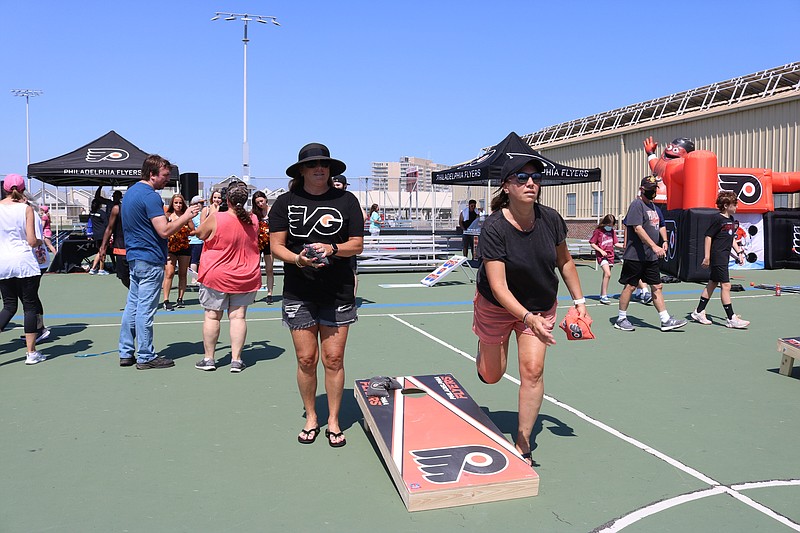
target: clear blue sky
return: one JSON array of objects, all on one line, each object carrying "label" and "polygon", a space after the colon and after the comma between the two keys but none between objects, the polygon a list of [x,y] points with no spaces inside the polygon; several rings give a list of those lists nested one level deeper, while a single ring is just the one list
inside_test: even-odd
[{"label": "clear blue sky", "polygon": [[2,1],[0,112],[0,173],[25,173],[25,100],[9,93],[14,88],[42,89],[45,94],[30,100],[31,162],[58,157],[114,129],[145,151],[160,153],[179,165],[181,171],[220,176],[241,173],[242,115],[242,22],[209,21],[215,10],[276,16],[282,26],[251,24],[248,51],[249,138],[252,176],[280,178],[258,184],[273,187],[286,183],[284,172],[304,143],[323,142],[348,166],[348,177],[369,175],[371,161],[395,161],[404,155],[424,157],[449,165],[469,159],[513,130],[523,135],[550,125],[796,61],[800,58],[798,40],[799,0],[682,2],[405,0],[401,1],[151,1]]}]

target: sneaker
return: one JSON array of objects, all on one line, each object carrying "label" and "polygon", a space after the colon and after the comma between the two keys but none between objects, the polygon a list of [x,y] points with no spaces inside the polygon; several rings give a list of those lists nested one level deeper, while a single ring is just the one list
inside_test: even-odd
[{"label": "sneaker", "polygon": [[132,366],[136,364],[136,358],[134,357],[121,357],[119,360],[119,366],[122,367],[128,367]]},{"label": "sneaker", "polygon": [[635,328],[630,321],[626,318],[622,319],[618,319],[614,324],[614,328],[624,331],[634,331]]},{"label": "sneaker", "polygon": [[246,367],[245,363],[243,361],[239,360],[240,361],[233,361],[231,362],[230,371],[232,373],[238,373],[244,370]]},{"label": "sneaker", "polygon": [[749,326],[750,322],[742,319],[737,315],[733,315],[733,317],[729,319],[726,319],[726,325],[728,328],[741,329],[745,329]]},{"label": "sneaker", "polygon": [[145,363],[137,363],[136,368],[140,370],[153,369],[157,369],[173,367],[175,363],[173,360],[162,356],[157,356],[156,358]]},{"label": "sneaker", "polygon": [[[46,339],[50,336],[51,331],[48,328],[44,327],[40,329],[37,331],[36,343],[38,343]],[[24,340],[26,339],[26,335],[24,334],[20,336],[20,339]]]},{"label": "sneaker", "polygon": [[678,319],[671,317],[666,321],[661,322],[661,331],[668,331],[682,327],[688,323],[688,321],[684,319]]},{"label": "sneaker", "polygon": [[203,358],[195,364],[195,368],[206,371],[212,371],[216,370],[216,365],[214,359],[207,359]]},{"label": "sneaker", "polygon": [[96,275],[98,272],[98,270],[93,268],[92,268],[87,272],[91,275]]},{"label": "sneaker", "polygon": [[105,269],[101,269],[96,272],[97,275],[106,276],[104,275],[109,275],[109,272],[104,270]]},{"label": "sneaker", "polygon": [[651,303],[652,301],[652,293],[650,292],[643,292],[640,298],[639,302],[646,305]]},{"label": "sneaker", "polygon": [[612,304],[611,303],[611,301],[607,295],[604,295],[600,296],[600,303],[606,305]]},{"label": "sneaker", "polygon": [[713,322],[707,318],[705,311],[698,313],[694,310],[691,314],[691,318],[695,321],[699,323],[705,325],[709,325]]},{"label": "sneaker", "polygon": [[174,311],[175,309],[175,307],[167,300],[165,300],[162,305],[162,309],[166,311]]},{"label": "sneaker", "polygon": [[175,307],[180,308],[185,308],[185,304],[183,300],[183,299],[178,298],[180,299],[177,299]]},{"label": "sneaker", "polygon": [[26,355],[26,360],[25,365],[34,365],[41,362],[46,360],[46,356],[41,353],[37,351],[32,352],[28,352]]},{"label": "sneaker", "polygon": [[41,330],[40,329],[36,338],[36,343],[43,341],[49,337],[51,332],[48,328],[44,327]]}]

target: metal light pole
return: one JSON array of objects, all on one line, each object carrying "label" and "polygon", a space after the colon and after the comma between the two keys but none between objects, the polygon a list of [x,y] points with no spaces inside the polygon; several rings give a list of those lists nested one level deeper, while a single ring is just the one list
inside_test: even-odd
[{"label": "metal light pole", "polygon": [[220,12],[216,12],[211,20],[213,21],[217,20],[221,17],[227,21],[240,20],[244,22],[244,32],[242,40],[244,44],[244,64],[243,97],[243,139],[242,164],[243,168],[242,175],[242,180],[249,184],[250,179],[249,156],[249,146],[247,136],[247,46],[249,41],[248,36],[248,22],[253,21],[264,24],[271,22],[273,25],[280,26],[275,17],[249,14],[244,14]]},{"label": "metal light pole", "polygon": [[27,165],[30,165],[30,139],[29,116],[29,101],[30,97],[35,97],[40,95],[44,92],[42,90],[22,89],[12,89],[11,92],[14,96],[22,97],[24,96],[26,100],[26,135],[27,149],[26,178],[26,187],[30,192],[30,179],[27,175]]}]

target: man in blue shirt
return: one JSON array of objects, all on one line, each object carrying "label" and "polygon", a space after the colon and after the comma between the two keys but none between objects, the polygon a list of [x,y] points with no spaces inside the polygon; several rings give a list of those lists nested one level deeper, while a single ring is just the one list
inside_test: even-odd
[{"label": "man in blue shirt", "polygon": [[174,360],[156,354],[153,344],[153,323],[164,276],[164,270],[167,257],[167,239],[199,212],[200,205],[191,205],[179,219],[169,221],[165,215],[163,200],[157,191],[163,189],[170,179],[171,163],[158,155],[150,155],[143,164],[141,180],[128,189],[122,209],[122,221],[130,272],[130,287],[123,316],[119,340],[120,366],[131,366],[135,364],[138,370],[174,367]]}]

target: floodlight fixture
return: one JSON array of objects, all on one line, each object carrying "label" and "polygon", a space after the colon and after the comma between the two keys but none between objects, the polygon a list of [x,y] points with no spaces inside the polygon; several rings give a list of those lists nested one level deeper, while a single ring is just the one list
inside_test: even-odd
[{"label": "floodlight fixture", "polygon": [[275,16],[267,16],[248,14],[217,12],[211,20],[218,20],[220,16],[224,16],[226,21],[241,20],[244,24],[244,34],[242,40],[244,44],[244,72],[243,91],[244,95],[243,102],[243,149],[242,154],[243,164],[242,162],[243,170],[242,178],[245,183],[249,183],[250,178],[249,159],[249,146],[247,138],[247,45],[249,41],[248,36],[248,22],[253,21],[264,23],[269,20],[275,25],[280,26]]}]

